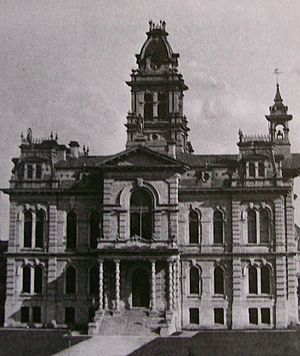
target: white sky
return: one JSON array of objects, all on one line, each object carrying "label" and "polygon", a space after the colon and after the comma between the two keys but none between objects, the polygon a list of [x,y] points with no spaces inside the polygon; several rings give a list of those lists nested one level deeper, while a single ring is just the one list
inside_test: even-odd
[{"label": "white sky", "polygon": [[[191,127],[190,137],[196,153],[237,153],[238,129],[243,129],[247,133],[267,133],[267,123],[264,117],[273,101],[275,90],[274,68],[278,67],[283,73],[280,77],[281,92],[285,103],[294,117],[290,129],[293,152],[300,152],[300,142],[298,138],[300,127],[300,103],[299,99],[300,81],[300,2],[296,0],[242,0],[204,0],[169,1],[119,0],[110,1],[98,0],[0,0],[0,122],[1,126],[0,155],[1,172],[0,187],[7,187],[12,166],[11,158],[19,154],[20,133],[32,128],[34,137],[48,137],[51,130],[58,133],[60,143],[67,143],[73,139],[90,146],[90,154],[115,153],[125,148],[125,121],[127,112],[130,108],[130,91],[124,82],[129,79],[131,69],[135,67],[135,54],[139,52],[145,39],[149,18],[156,22],[161,19],[166,21],[170,44],[175,52],[180,52],[180,69],[189,88],[185,96],[184,110]],[[7,207],[4,196],[0,196],[0,236],[6,239],[8,222]],[[300,222],[300,197],[296,211],[297,221]],[[296,190],[300,194],[300,183]]]}]

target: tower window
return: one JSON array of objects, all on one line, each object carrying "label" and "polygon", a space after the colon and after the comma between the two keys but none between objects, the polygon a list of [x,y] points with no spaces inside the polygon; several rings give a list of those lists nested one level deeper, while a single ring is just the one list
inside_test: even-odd
[{"label": "tower window", "polygon": [[77,230],[77,216],[75,212],[73,211],[72,211],[67,214],[67,242],[66,247],[69,248],[76,248]]},{"label": "tower window", "polygon": [[131,196],[130,203],[130,235],[132,236],[136,235],[142,238],[147,239],[151,239],[153,232],[152,233],[153,227],[153,203],[151,194],[146,190],[141,188],[134,191]]},{"label": "tower window", "polygon": [[223,215],[220,211],[216,210],[213,215],[213,234],[214,244],[222,244],[223,242]]},{"label": "tower window", "polygon": [[166,93],[158,93],[158,117],[162,119],[167,119],[168,111],[168,94]]},{"label": "tower window", "polygon": [[152,120],[153,118],[153,95],[148,93],[147,92],[144,96],[144,118],[145,120],[148,119]]},{"label": "tower window", "polygon": [[199,242],[199,216],[197,212],[195,211],[191,211],[189,215],[189,243],[192,244],[198,244]]}]

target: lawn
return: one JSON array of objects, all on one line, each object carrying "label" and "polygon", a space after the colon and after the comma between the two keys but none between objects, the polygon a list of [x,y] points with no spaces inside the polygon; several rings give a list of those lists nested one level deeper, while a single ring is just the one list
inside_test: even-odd
[{"label": "lawn", "polygon": [[56,330],[10,329],[6,329],[0,328],[0,356],[36,356],[41,355],[46,356],[51,355],[67,348],[70,338],[71,345],[74,345],[88,338],[85,336],[77,336],[69,338],[66,334],[66,330]]},{"label": "lawn", "polygon": [[183,337],[176,337],[172,336],[167,338],[158,338],[147,344],[130,354],[130,356],[152,356],[156,355],[171,356],[234,356],[253,356],[257,355],[264,356],[278,356],[276,355],[293,356],[300,355],[300,331],[260,331],[256,332],[250,331],[243,332],[239,331],[217,331],[213,332],[207,331],[200,332],[194,336],[189,338]]}]

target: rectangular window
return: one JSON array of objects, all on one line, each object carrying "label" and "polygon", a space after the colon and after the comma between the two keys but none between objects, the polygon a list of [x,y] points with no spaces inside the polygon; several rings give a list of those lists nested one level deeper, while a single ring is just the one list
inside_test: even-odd
[{"label": "rectangular window", "polygon": [[199,309],[197,308],[191,308],[189,309],[190,319],[190,324],[195,324],[199,325]]},{"label": "rectangular window", "polygon": [[22,306],[21,309],[21,323],[28,323],[29,321],[29,307]]},{"label": "rectangular window", "polygon": [[258,325],[258,309],[256,308],[249,308],[249,323],[252,324]]},{"label": "rectangular window", "polygon": [[68,324],[74,324],[75,322],[75,308],[73,307],[66,307],[65,310],[65,323]]},{"label": "rectangular window", "polygon": [[214,323],[217,324],[222,324],[223,326],[224,322],[224,309],[222,308],[215,308],[214,311]]},{"label": "rectangular window", "polygon": [[270,324],[270,309],[268,308],[261,308],[261,320],[263,324]]},{"label": "rectangular window", "polygon": [[33,307],[32,310],[32,322],[35,323],[41,323],[41,308],[39,307]]}]

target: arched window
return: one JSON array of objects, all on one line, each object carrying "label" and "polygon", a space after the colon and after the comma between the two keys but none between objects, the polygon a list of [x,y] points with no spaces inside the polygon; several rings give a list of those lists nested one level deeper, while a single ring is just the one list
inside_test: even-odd
[{"label": "arched window", "polygon": [[76,292],[76,269],[72,266],[68,266],[66,270],[66,289],[65,287],[66,294],[75,294]]},{"label": "arched window", "polygon": [[252,294],[258,294],[257,279],[257,268],[253,266],[250,266],[248,270],[249,284],[249,293]]},{"label": "arched window", "polygon": [[32,246],[32,215],[31,211],[26,210],[24,214],[24,247],[27,248],[31,248]]},{"label": "arched window", "polygon": [[146,93],[144,96],[144,119],[148,119],[152,120],[153,118],[153,98],[152,94]]},{"label": "arched window", "polygon": [[248,243],[257,243],[257,224],[256,215],[256,211],[252,209],[249,209],[247,215],[248,234]]},{"label": "arched window", "polygon": [[265,177],[265,167],[264,162],[259,162],[258,165],[258,176],[261,177]]},{"label": "arched window", "polygon": [[42,175],[42,166],[39,164],[37,164],[36,167],[36,177],[37,179],[41,179]]},{"label": "arched window", "polygon": [[166,93],[158,93],[158,117],[165,120],[168,118],[166,117],[168,114],[168,94]]},{"label": "arched window", "polygon": [[261,209],[260,212],[260,242],[263,243],[268,243],[270,240],[270,218],[269,211],[266,209]]},{"label": "arched window", "polygon": [[22,292],[25,293],[30,293],[31,291],[31,268],[28,266],[24,266],[22,272]]},{"label": "arched window", "polygon": [[95,211],[91,213],[90,218],[90,248],[97,248],[98,240],[98,239],[100,236],[100,225],[101,221],[100,218],[100,214],[97,212]]},{"label": "arched window", "polygon": [[77,216],[75,212],[73,211],[72,211],[67,214],[67,242],[66,247],[69,248],[76,248],[77,230]]},{"label": "arched window", "polygon": [[221,266],[217,266],[214,270],[214,293],[217,294],[224,294],[224,271]]},{"label": "arched window", "polygon": [[261,271],[261,293],[268,294],[270,294],[271,290],[271,279],[270,270],[268,266],[262,266]]},{"label": "arched window", "polygon": [[198,268],[197,268],[193,266],[190,269],[190,294],[199,294],[200,289],[199,286],[200,279],[199,272]]},{"label": "arched window", "polygon": [[191,211],[189,215],[189,243],[192,244],[198,244],[199,242],[199,227],[200,229],[199,222],[199,214],[195,211]]},{"label": "arched window", "polygon": [[89,273],[89,294],[92,295],[98,295],[99,293],[99,268],[96,266],[94,266],[90,268]]},{"label": "arched window", "polygon": [[37,211],[36,216],[36,229],[35,236],[36,234],[35,241],[35,246],[39,248],[43,248],[44,239],[45,223],[45,214],[43,210],[41,209]]},{"label": "arched window", "polygon": [[34,269],[34,293],[42,293],[43,289],[43,268],[40,266],[36,266]]},{"label": "arched window", "polygon": [[213,215],[213,232],[214,244],[222,244],[223,242],[223,215],[220,211],[216,210]]},{"label": "arched window", "polygon": [[255,175],[255,163],[253,162],[249,162],[249,177],[255,177],[256,173]]},{"label": "arched window", "polygon": [[153,225],[152,217],[153,213],[153,203],[151,194],[146,190],[141,188],[134,191],[131,196],[130,203],[130,236],[136,235],[142,238],[147,239],[151,239],[152,235]]},{"label": "arched window", "polygon": [[30,164],[28,164],[27,167],[27,177],[28,179],[32,179],[33,177],[33,166]]}]

